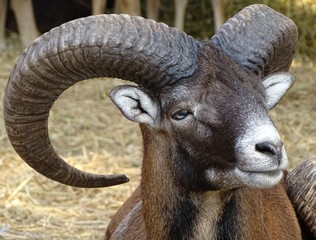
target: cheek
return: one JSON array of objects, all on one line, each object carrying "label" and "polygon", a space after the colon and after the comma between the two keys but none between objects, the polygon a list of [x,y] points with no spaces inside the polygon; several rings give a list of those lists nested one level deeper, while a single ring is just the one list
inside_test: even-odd
[{"label": "cheek", "polygon": [[197,134],[198,138],[200,141],[205,143],[206,144],[210,143],[213,138],[213,132],[211,128],[203,124],[199,123],[198,123],[195,130],[195,134]]},{"label": "cheek", "polygon": [[207,169],[204,173],[205,181],[214,189],[219,190],[228,189],[232,189],[244,186],[235,176],[233,172],[234,171],[229,170],[225,171],[222,171],[218,169],[210,168],[211,169]]},{"label": "cheek", "polygon": [[204,152],[206,150],[205,147],[207,146],[211,146],[212,144],[213,135],[213,131],[208,127],[198,122],[190,123],[190,127],[186,128],[175,128],[175,136],[178,136],[178,141],[180,144],[184,144],[187,146],[193,146],[191,147],[197,151],[201,151],[201,148]]}]

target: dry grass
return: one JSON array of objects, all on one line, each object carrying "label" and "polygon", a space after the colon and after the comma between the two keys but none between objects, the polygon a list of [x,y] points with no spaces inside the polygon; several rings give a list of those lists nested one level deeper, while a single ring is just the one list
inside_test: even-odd
[{"label": "dry grass", "polygon": [[[50,121],[50,132],[52,140],[57,150],[69,162],[79,168],[88,171],[98,173],[126,173],[131,179],[130,183],[119,186],[103,189],[79,189],[61,185],[46,179],[35,172],[22,162],[12,149],[6,136],[1,115],[0,122],[0,238],[6,239],[102,239],[107,225],[112,215],[131,193],[138,183],[140,170],[142,149],[139,129],[137,125],[124,119],[107,97],[112,86],[123,83],[118,80],[95,80],[81,83],[67,90],[58,101],[52,110]],[[296,60],[293,65],[291,70],[297,77],[297,82],[280,105],[273,110],[271,114],[277,125],[285,142],[292,167],[311,155],[316,153],[316,69],[313,63]],[[5,54],[0,55],[0,110],[2,111],[3,90],[10,71],[14,64],[18,52],[10,44],[9,49]]]},{"label": "dry grass", "polygon": [[[0,124],[0,238],[8,239],[102,239],[107,225],[112,215],[127,198],[139,183],[140,168],[142,155],[142,146],[139,129],[137,125],[126,120],[111,102],[107,96],[110,89],[115,85],[122,84],[120,80],[109,79],[103,80],[99,79],[81,83],[67,90],[56,103],[51,112],[49,125],[51,138],[57,150],[69,162],[78,168],[97,173],[125,173],[131,178],[130,183],[106,189],[83,189],[73,188],[56,183],[44,178],[29,167],[16,155],[9,143],[4,128],[2,114]],[[17,53],[10,49],[4,54],[0,55],[0,109],[2,113],[2,103],[4,88],[10,71],[16,61]]]}]

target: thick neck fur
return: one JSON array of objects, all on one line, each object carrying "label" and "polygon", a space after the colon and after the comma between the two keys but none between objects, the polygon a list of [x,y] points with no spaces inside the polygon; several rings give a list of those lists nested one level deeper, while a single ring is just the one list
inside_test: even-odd
[{"label": "thick neck fur", "polygon": [[[208,229],[206,236],[213,236],[217,234],[205,226],[210,225],[214,225],[218,220],[219,212],[220,214],[222,204],[219,192],[198,193],[189,191],[182,186],[177,178],[177,174],[174,167],[176,165],[174,161],[178,161],[172,152],[173,146],[162,146],[165,144],[163,140],[158,144],[154,142],[161,140],[159,135],[155,134],[155,137],[143,137],[149,141],[145,142],[145,150],[142,174],[142,179],[143,211],[147,235],[148,239],[203,239],[205,234],[200,232],[199,229]],[[215,206],[211,210],[214,214],[210,214],[208,206]],[[147,134],[145,130],[142,134]],[[151,179],[148,181],[145,179]]]},{"label": "thick neck fur", "polygon": [[[174,156],[174,146],[168,146],[167,142],[163,141],[164,133],[151,135],[147,129],[142,128],[143,136],[147,140],[144,144],[145,149],[142,176],[143,217],[145,222],[147,238],[153,240],[163,239],[168,240],[175,239],[197,239],[202,240],[206,239],[223,240],[241,239],[245,240],[256,239],[297,239],[300,234],[296,219],[295,214],[287,197],[283,183],[271,189],[264,190],[241,188],[235,190],[195,192],[189,190],[179,182],[177,170],[174,166],[177,166],[178,159]],[[287,215],[286,219],[280,216]]]}]

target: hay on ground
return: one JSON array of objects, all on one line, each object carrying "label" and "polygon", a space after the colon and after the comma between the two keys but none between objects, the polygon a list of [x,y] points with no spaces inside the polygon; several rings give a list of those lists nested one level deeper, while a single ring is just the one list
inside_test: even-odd
[{"label": "hay on ground", "polygon": [[[139,130],[137,125],[126,120],[109,100],[108,95],[111,88],[115,85],[125,83],[119,80],[99,79],[81,83],[67,90],[56,103],[51,112],[49,126],[52,141],[58,152],[71,164],[86,171],[97,173],[126,173],[131,179],[130,183],[103,189],[81,189],[65,186],[44,178],[22,162],[13,150],[8,141],[5,131],[2,116],[0,118],[0,238],[7,239],[103,239],[104,231],[112,216],[133,191],[139,183],[142,154],[142,145]],[[308,157],[316,153],[316,69],[313,63],[296,60],[293,65],[291,70],[297,77],[297,82],[278,106],[271,111],[271,115],[279,129],[287,149],[291,168],[295,166]],[[17,56],[12,50],[8,53],[0,55],[0,110],[2,113],[2,103],[4,87]]]}]

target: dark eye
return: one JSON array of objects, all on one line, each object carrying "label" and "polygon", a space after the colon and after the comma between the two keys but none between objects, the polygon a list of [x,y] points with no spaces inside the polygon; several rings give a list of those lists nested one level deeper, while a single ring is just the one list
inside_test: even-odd
[{"label": "dark eye", "polygon": [[182,109],[178,111],[173,114],[172,117],[174,120],[181,120],[185,118],[192,113],[190,113],[190,112],[184,109]]}]

